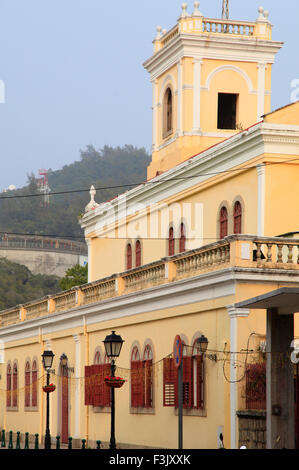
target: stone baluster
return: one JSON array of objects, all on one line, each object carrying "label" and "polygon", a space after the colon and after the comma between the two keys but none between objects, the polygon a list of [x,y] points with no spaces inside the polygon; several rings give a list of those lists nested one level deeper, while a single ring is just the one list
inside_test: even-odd
[{"label": "stone baluster", "polygon": [[268,250],[267,253],[267,258],[266,262],[272,262],[272,243],[267,243],[266,245]]},{"label": "stone baluster", "polygon": [[281,263],[283,262],[283,258],[282,254],[283,244],[277,244],[277,263]]},{"label": "stone baluster", "polygon": [[288,247],[288,258],[287,263],[292,263],[293,261],[293,245],[287,245]]}]

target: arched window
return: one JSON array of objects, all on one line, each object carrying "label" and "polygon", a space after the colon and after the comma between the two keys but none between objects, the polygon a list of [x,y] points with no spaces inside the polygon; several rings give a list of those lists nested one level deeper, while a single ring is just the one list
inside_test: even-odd
[{"label": "arched window", "polygon": [[220,211],[219,227],[220,229],[220,240],[228,235],[228,212],[225,206],[223,206]]},{"label": "arched window", "polygon": [[141,243],[138,239],[136,242],[135,249],[135,257],[136,263],[135,261],[136,267],[142,266],[141,265]]},{"label": "arched window", "polygon": [[172,133],[173,127],[172,121],[173,119],[173,105],[172,92],[170,88],[167,88],[167,89],[164,95],[163,106],[163,137],[166,137]]},{"label": "arched window", "polygon": [[128,270],[132,268],[132,247],[130,243],[128,245],[127,243],[126,254],[126,269]]},{"label": "arched window", "polygon": [[101,356],[100,351],[97,350],[95,354],[94,360],[94,364],[101,364]]},{"label": "arched window", "polygon": [[199,345],[196,340],[193,344],[192,355],[192,363],[193,385],[193,407],[200,409],[204,408],[204,365],[203,356],[199,349]]},{"label": "arched window", "polygon": [[6,405],[7,407],[11,407],[12,402],[11,404],[12,394],[11,395],[12,387],[12,375],[11,366],[9,363],[7,366],[6,380],[7,382],[6,391],[7,389],[6,398]]},{"label": "arched window", "polygon": [[13,407],[17,407],[18,405],[18,368],[17,363],[14,363],[13,368],[13,394],[12,405]]},{"label": "arched window", "polygon": [[143,358],[144,374],[144,407],[147,408],[152,408],[153,406],[153,358],[152,349],[150,345],[151,344],[147,344],[144,350]]},{"label": "arched window", "polygon": [[[183,361],[183,407],[187,408],[204,409],[204,364],[203,357],[199,350],[198,345],[195,340],[192,350],[192,356],[187,348],[184,348]],[[163,406],[178,406],[178,370],[175,364],[175,359],[168,357],[163,359]]]},{"label": "arched window", "polygon": [[175,252],[174,246],[175,241],[174,236],[174,231],[173,227],[170,227],[169,231],[168,248],[168,256],[173,256]]},{"label": "arched window", "polygon": [[32,401],[31,406],[33,407],[37,407],[37,403],[38,393],[37,394],[38,388],[38,379],[37,375],[38,373],[37,362],[35,359],[32,364],[31,382],[32,386]]},{"label": "arched window", "polygon": [[185,228],[184,223],[181,223],[180,227],[180,231],[179,248],[179,252],[183,252],[186,251],[186,239]]},{"label": "arched window", "polygon": [[142,362],[140,359],[140,355],[138,347],[134,346],[131,356],[131,368],[130,366],[131,372],[131,406],[135,408],[139,407],[143,407],[144,403],[143,384],[143,371]]},{"label": "arched window", "polygon": [[234,205],[234,211],[233,215],[234,219],[234,234],[237,234],[242,233],[242,210],[241,203],[238,201],[236,201]]},{"label": "arched window", "polygon": [[30,362],[28,361],[26,361],[25,368],[25,408],[26,408],[30,407],[31,403],[31,377]]}]

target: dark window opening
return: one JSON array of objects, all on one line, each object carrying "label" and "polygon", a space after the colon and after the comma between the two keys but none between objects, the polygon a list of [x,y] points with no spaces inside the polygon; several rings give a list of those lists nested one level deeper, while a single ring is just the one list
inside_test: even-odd
[{"label": "dark window opening", "polygon": [[218,93],[218,120],[217,129],[236,129],[237,123],[237,106],[238,96],[237,94],[223,93]]}]

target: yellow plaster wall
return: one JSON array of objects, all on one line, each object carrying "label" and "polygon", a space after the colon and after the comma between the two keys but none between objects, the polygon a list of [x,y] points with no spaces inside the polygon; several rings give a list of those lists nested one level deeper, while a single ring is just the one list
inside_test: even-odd
[{"label": "yellow plaster wall", "polygon": [[290,232],[298,231],[299,210],[297,201],[299,196],[298,182],[299,174],[299,167],[298,163],[289,163],[287,164],[275,164],[266,166],[266,184],[265,182],[266,192],[265,219],[265,236],[275,236]]}]

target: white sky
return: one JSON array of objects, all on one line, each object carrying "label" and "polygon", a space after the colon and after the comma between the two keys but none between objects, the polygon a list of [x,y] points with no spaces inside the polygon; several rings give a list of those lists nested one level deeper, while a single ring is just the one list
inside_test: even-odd
[{"label": "white sky", "polygon": [[[175,25],[181,11],[181,0],[133,0],[129,1],[73,0],[0,0],[0,78],[5,84],[5,103],[0,104],[0,155],[1,161],[0,190],[11,184],[22,186],[26,181],[26,174],[41,168],[57,169],[79,159],[79,150],[92,143],[98,149],[106,144],[114,146],[128,144],[143,146],[149,151],[151,144],[151,87],[148,75],[141,65],[152,53],[157,24],[167,29]],[[231,19],[255,21],[260,4],[270,11],[270,19],[274,26],[273,39],[286,42],[279,54],[273,69],[272,98],[272,110],[290,102],[292,81],[299,78],[298,28],[299,24],[299,1],[293,0],[230,0]],[[220,18],[222,0],[202,0],[199,7],[205,17]],[[188,11],[193,12],[193,1],[188,1]]]}]

